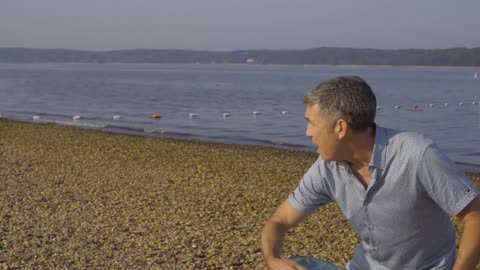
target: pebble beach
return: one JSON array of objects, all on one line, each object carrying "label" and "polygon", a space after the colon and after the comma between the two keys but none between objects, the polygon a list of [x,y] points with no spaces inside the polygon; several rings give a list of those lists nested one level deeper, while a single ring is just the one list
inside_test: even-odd
[{"label": "pebble beach", "polygon": [[[0,119],[0,269],[265,269],[260,247],[260,230],[278,206],[290,193],[316,158],[316,153],[252,146],[212,143],[125,135],[47,124],[33,124]],[[285,256],[301,255],[321,258],[341,266],[346,264],[359,240],[335,204],[330,204],[314,213],[287,237],[284,252]],[[466,173],[479,189],[480,174]],[[463,228],[454,219],[459,237]]]}]

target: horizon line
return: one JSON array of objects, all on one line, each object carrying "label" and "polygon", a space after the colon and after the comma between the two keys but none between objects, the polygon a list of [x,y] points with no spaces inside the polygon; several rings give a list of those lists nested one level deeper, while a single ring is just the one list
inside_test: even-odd
[{"label": "horizon line", "polygon": [[14,47],[9,47],[0,47],[0,49],[15,49],[38,50],[56,50],[73,51],[96,52],[105,52],[128,51],[180,51],[203,52],[237,52],[260,51],[304,51],[320,49],[342,49],[365,50],[394,51],[419,50],[440,50],[461,49],[465,49],[469,50],[474,49],[480,49],[480,46],[476,47],[471,47],[461,46],[442,48],[401,48],[393,49],[377,48],[355,47],[329,46],[314,47],[310,48],[302,49],[243,49],[221,50],[197,49],[184,49],[162,48],[135,48],[113,49],[85,49],[63,48],[54,48],[22,47],[24,46]]}]

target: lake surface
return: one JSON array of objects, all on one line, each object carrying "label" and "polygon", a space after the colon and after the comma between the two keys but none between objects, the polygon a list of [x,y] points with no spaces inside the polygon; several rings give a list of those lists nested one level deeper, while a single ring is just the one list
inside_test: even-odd
[{"label": "lake surface", "polygon": [[[359,75],[367,80],[377,96],[377,104],[382,107],[377,111],[376,122],[382,126],[422,133],[431,138],[456,162],[471,171],[480,171],[480,79],[475,79],[473,74],[480,73],[478,68],[383,67],[355,66],[295,66],[247,65],[97,64],[20,64],[0,63],[0,115],[5,118],[42,123],[48,122],[124,133],[230,143],[262,145],[311,151],[315,149],[309,138],[305,137],[305,128],[303,95],[323,80],[342,75]],[[156,120],[151,117],[155,113],[161,114],[161,118]],[[81,116],[80,120],[72,120],[75,115]],[[190,119],[191,112],[198,116]],[[229,113],[230,117],[223,117],[224,113]],[[415,103],[419,109],[412,109]],[[33,116],[40,116],[36,121]]]}]

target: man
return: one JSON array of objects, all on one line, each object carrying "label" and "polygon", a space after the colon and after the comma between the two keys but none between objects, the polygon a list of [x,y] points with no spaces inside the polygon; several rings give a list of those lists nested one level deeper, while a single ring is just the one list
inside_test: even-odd
[{"label": "man", "polygon": [[[265,260],[270,269],[306,269],[292,260],[281,258],[281,252],[284,238],[287,232],[308,215],[324,204],[336,202],[361,239],[361,243],[355,250],[347,269],[357,270],[374,269],[474,269],[479,259],[480,247],[480,198],[479,193],[468,178],[456,168],[432,141],[419,134],[388,129],[375,125],[376,99],[368,84],[361,77],[339,77],[322,83],[305,95],[307,128],[306,133],[318,147],[319,158],[307,172],[297,187],[279,207],[262,231],[262,249]],[[463,237],[456,257],[455,230],[450,220],[450,216],[457,216],[464,224]]]}]

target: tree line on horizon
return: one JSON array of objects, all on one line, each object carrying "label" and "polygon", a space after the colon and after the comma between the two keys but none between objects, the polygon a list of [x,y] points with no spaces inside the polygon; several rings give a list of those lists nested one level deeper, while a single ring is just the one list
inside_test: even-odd
[{"label": "tree line on horizon", "polygon": [[50,62],[106,63],[211,63],[234,64],[248,63],[253,64],[276,64],[299,65],[384,65],[403,66],[407,65],[422,66],[480,66],[480,47],[474,48],[426,49],[400,49],[396,50],[384,49],[363,49],[351,48],[324,47],[302,50],[252,50],[218,51],[173,50],[159,49],[140,49],[105,51],[94,51],[59,49],[6,48],[0,48],[0,62],[27,63]]}]

